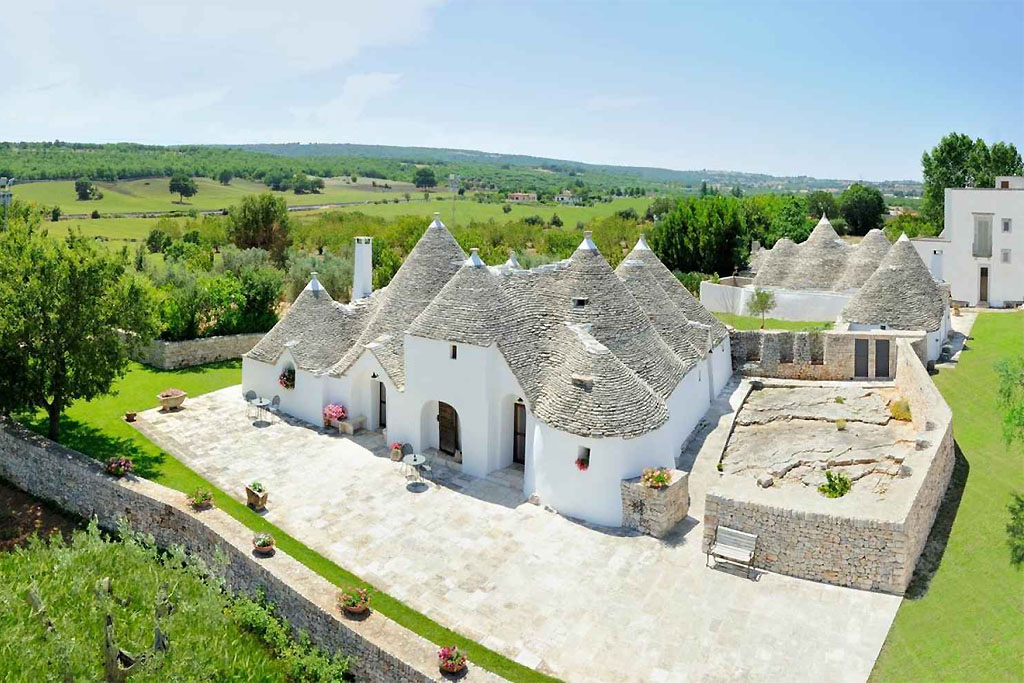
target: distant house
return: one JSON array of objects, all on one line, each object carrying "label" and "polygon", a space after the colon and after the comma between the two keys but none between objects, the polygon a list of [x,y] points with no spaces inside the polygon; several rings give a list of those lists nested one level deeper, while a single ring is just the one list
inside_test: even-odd
[{"label": "distant house", "polygon": [[556,203],[568,205],[576,205],[578,199],[571,190],[566,190],[554,196],[554,199]]},{"label": "distant house", "polygon": [[507,194],[507,201],[513,203],[537,203],[537,197],[536,193],[528,192],[513,192]]},{"label": "distant house", "polygon": [[952,299],[973,306],[1011,307],[1024,302],[1024,283],[1020,261],[1024,256],[1024,177],[1000,176],[992,188],[945,188],[944,229],[938,237],[914,239],[913,244],[935,278],[949,282]]}]

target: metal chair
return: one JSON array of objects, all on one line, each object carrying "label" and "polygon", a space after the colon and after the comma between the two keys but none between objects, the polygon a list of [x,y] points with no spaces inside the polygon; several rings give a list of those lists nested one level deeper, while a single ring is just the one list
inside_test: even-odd
[{"label": "metal chair", "polygon": [[250,390],[244,393],[244,397],[247,403],[247,411],[246,413],[247,417],[255,417],[253,412],[255,408],[254,402],[257,398],[256,391]]},{"label": "metal chair", "polygon": [[437,451],[431,451],[425,454],[425,462],[421,465],[419,469],[421,473],[426,472],[428,475],[433,476],[434,470],[434,466],[437,456]]},{"label": "metal chair", "polygon": [[280,417],[280,395],[275,395],[271,400],[268,410],[272,413]]}]

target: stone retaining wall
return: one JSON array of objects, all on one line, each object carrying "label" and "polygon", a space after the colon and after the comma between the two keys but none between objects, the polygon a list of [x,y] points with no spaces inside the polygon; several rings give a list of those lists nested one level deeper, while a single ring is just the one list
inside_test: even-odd
[{"label": "stone retaining wall", "polygon": [[688,473],[676,469],[670,470],[672,477],[668,486],[658,489],[651,488],[642,484],[640,477],[623,480],[620,485],[623,515],[623,526],[660,538],[668,534],[677,523],[686,517],[690,502],[688,487]]},{"label": "stone retaining wall", "polygon": [[248,334],[228,335],[180,341],[171,341],[155,340],[136,354],[135,360],[160,369],[176,369],[239,358],[253,348],[266,333],[246,333]]},{"label": "stone retaining wall", "polygon": [[899,359],[895,381],[897,389],[910,403],[915,425],[924,431],[918,437],[921,450],[913,459],[921,471],[908,473],[918,480],[907,504],[886,514],[832,514],[765,503],[771,490],[759,491],[752,482],[745,493],[724,493],[713,488],[706,494],[704,520],[703,549],[707,550],[719,525],[758,535],[753,566],[771,571],[833,584],[900,594],[905,592],[930,532],[953,471],[954,457],[951,411],[932,382],[918,355],[919,351],[908,339],[902,338],[895,343]]},{"label": "stone retaining wall", "polygon": [[[54,443],[0,417],[0,476],[26,491],[86,518],[96,517],[103,528],[113,529],[119,519],[126,518],[135,529],[151,534],[162,548],[179,543],[196,556],[211,562],[218,550],[228,558],[224,577],[233,591],[252,594],[261,589],[295,628],[308,632],[313,642],[326,649],[356,657],[352,670],[358,680],[379,683],[415,683],[444,680],[437,669],[436,646],[376,612],[361,622],[340,618],[335,603],[338,588],[280,550],[271,557],[258,560],[252,551],[250,530],[217,508],[197,513],[189,508],[185,494],[133,476],[115,480],[104,473],[102,465],[87,456]],[[465,681],[497,682],[505,679],[471,665]]]},{"label": "stone retaining wall", "polygon": [[912,349],[924,363],[927,352],[927,339],[923,332],[901,331],[863,331],[825,330],[818,332],[795,332],[780,330],[730,330],[730,342],[734,370],[748,376],[759,376],[818,381],[842,381],[854,379],[855,365],[855,339],[868,339],[868,378],[875,378],[875,340],[884,339],[889,341],[889,371],[885,378],[893,378],[897,369],[897,339],[912,340]]}]

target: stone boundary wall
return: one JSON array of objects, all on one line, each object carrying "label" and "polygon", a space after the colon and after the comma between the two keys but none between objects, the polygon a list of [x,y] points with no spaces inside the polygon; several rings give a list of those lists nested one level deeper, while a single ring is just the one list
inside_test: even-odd
[{"label": "stone boundary wall", "polygon": [[262,339],[265,333],[246,333],[248,334],[228,335],[180,341],[171,341],[155,340],[146,347],[139,350],[133,359],[157,368],[166,370],[183,368],[242,357]]},{"label": "stone boundary wall", "polygon": [[[801,321],[833,321],[841,314],[852,295],[848,293],[826,291],[794,290],[784,288],[764,287],[774,293],[777,304],[769,316],[777,319]],[[721,278],[717,284],[707,279],[700,283],[699,300],[709,311],[749,316],[748,305],[755,291],[750,278]]]},{"label": "stone boundary wall", "polygon": [[621,480],[620,487],[623,515],[623,526],[661,539],[672,530],[676,524],[685,518],[689,509],[690,499],[688,488],[688,473],[672,468],[670,484],[660,489],[654,489],[643,485],[640,477]]},{"label": "stone boundary wall", "polygon": [[743,496],[723,494],[712,489],[706,494],[704,520],[703,548],[706,552],[713,541],[715,529],[720,525],[758,535],[754,566],[765,570],[837,585],[900,594],[905,592],[930,532],[951,477],[955,461],[951,411],[934,386],[910,339],[898,339],[897,344],[900,360],[895,383],[899,392],[909,400],[915,424],[928,429],[918,437],[924,444],[919,460],[927,463],[926,472],[910,474],[922,477],[912,499],[895,518],[883,519],[835,515],[771,505],[763,502],[766,492],[751,492],[762,497],[757,503]]},{"label": "stone boundary wall", "polygon": [[857,331],[825,330],[821,331],[797,332],[781,330],[730,330],[730,342],[734,371],[744,375],[819,381],[845,381],[854,379],[855,365],[855,339],[868,339],[868,378],[875,378],[876,340],[885,339],[889,341],[889,373],[885,379],[895,377],[899,355],[897,340],[906,339],[912,342],[911,349],[924,363],[927,352],[927,337],[921,332],[887,330]]},{"label": "stone boundary wall", "polygon": [[[152,534],[158,546],[183,545],[190,553],[211,562],[218,550],[229,559],[224,571],[228,586],[234,591],[252,595],[260,588],[294,628],[308,632],[313,642],[322,648],[356,657],[352,669],[357,680],[378,683],[416,683],[445,680],[437,670],[437,646],[376,612],[360,622],[338,617],[335,586],[279,549],[272,557],[256,559],[251,546],[252,531],[217,508],[195,513],[188,504],[185,494],[144,479],[129,476],[119,480],[104,474],[102,464],[76,451],[67,449],[0,417],[0,476],[26,491],[85,518],[96,517],[103,528],[113,529],[119,519],[127,519],[135,529]],[[493,683],[505,680],[470,663],[469,673],[461,680]]]}]

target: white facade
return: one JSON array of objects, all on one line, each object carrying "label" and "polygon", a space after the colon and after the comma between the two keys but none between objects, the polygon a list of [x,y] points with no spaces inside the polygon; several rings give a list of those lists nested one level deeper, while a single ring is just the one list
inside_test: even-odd
[{"label": "white facade", "polygon": [[1024,177],[999,177],[994,188],[946,188],[944,228],[939,238],[921,238],[913,240],[914,246],[934,277],[949,282],[951,299],[972,305],[987,304],[994,307],[1017,305],[1024,301]]},{"label": "white facade", "polygon": [[[763,287],[774,293],[776,305],[767,316],[783,320],[832,322],[838,317],[851,297],[851,293],[823,291],[798,290],[770,287]],[[700,284],[700,302],[710,311],[727,313],[746,316],[750,315],[748,305],[755,292],[754,287],[717,283],[706,280]]]}]

